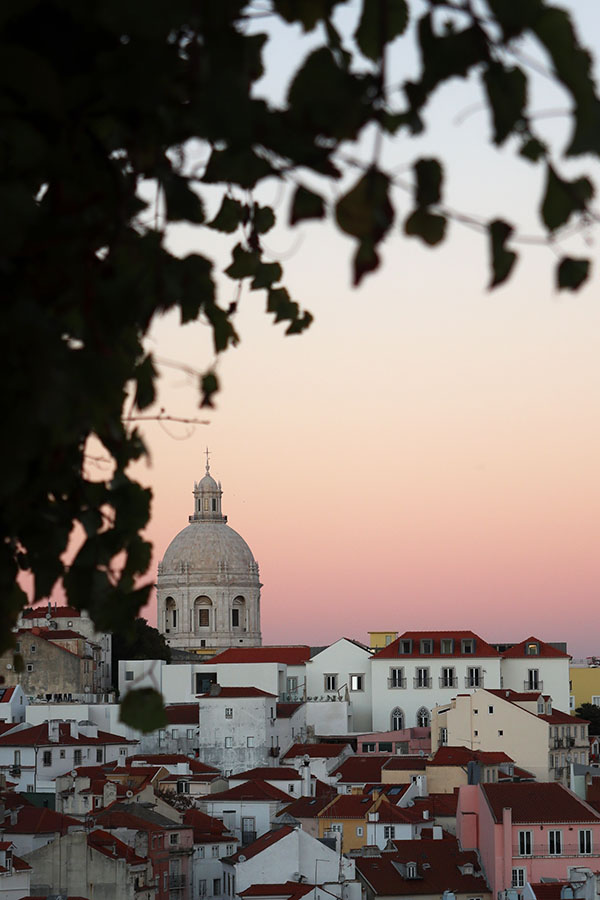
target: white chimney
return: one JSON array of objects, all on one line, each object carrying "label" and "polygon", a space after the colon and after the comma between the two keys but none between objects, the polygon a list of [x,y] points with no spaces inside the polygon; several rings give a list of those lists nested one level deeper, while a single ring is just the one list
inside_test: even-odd
[{"label": "white chimney", "polygon": [[48,737],[49,741],[53,742],[58,743],[60,739],[60,720],[53,719],[48,721]]},{"label": "white chimney", "polygon": [[302,796],[307,797],[312,796],[312,782],[310,764],[310,758],[306,755],[300,768],[300,772],[302,779]]}]

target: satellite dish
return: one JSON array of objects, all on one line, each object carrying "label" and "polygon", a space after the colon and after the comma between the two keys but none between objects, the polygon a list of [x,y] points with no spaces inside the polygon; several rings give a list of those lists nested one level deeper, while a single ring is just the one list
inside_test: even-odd
[{"label": "satellite dish", "polygon": [[72,769],[70,773],[71,777],[75,778],[77,776],[77,772],[76,769]]},{"label": "satellite dish", "polygon": [[8,663],[6,666],[7,670],[12,670],[13,667],[11,663]]},{"label": "satellite dish", "polygon": [[133,791],[129,789],[129,790],[126,791],[126,796],[127,798],[131,798],[133,795]]},{"label": "satellite dish", "polygon": [[52,618],[51,613],[48,611],[45,615],[45,619],[48,621]]},{"label": "satellite dish", "polygon": [[419,756],[422,757],[426,754],[425,753],[423,749],[420,749],[419,752]]}]

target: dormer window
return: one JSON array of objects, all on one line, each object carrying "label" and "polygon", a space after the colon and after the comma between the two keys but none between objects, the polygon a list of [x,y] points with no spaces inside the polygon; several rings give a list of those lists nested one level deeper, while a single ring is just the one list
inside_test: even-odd
[{"label": "dormer window", "polygon": [[465,638],[461,640],[461,650],[462,654],[469,655],[474,654],[475,650],[475,640],[472,638]]},{"label": "dormer window", "polygon": [[538,642],[528,642],[525,646],[525,655],[539,655],[540,648]]},{"label": "dormer window", "polygon": [[412,653],[412,639],[400,639],[398,645],[398,651],[399,655],[407,655]]},{"label": "dormer window", "polygon": [[427,655],[431,655],[433,652],[433,640],[429,639],[421,639],[420,648],[421,654]]},{"label": "dormer window", "polygon": [[440,642],[441,655],[451,655],[454,651],[454,640],[451,638],[443,638]]},{"label": "dormer window", "polygon": [[406,867],[406,877],[409,879],[413,879],[417,878],[417,862],[407,862]]}]

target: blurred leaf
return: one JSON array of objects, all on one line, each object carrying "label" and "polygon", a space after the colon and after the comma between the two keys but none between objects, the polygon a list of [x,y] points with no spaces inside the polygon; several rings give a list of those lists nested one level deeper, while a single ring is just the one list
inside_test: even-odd
[{"label": "blurred leaf", "polygon": [[338,201],[335,212],[338,225],[344,232],[361,240],[371,241],[373,247],[383,238],[393,223],[394,211],[389,198],[389,177],[372,165],[349,192]]},{"label": "blurred leaf", "polygon": [[293,197],[290,215],[290,224],[293,225],[302,220],[314,218],[320,219],[324,217],[325,213],[325,206],[323,198],[319,195],[300,185],[296,189]]},{"label": "blurred leaf", "polygon": [[201,407],[214,408],[213,399],[214,395],[219,391],[219,382],[215,373],[211,371],[204,374],[201,379],[201,392],[202,394]]},{"label": "blurred leaf", "polygon": [[573,291],[578,290],[584,282],[588,279],[590,270],[590,260],[565,257],[560,260],[557,270],[557,286],[559,290],[566,289]]},{"label": "blurred leaf", "polygon": [[120,721],[127,725],[144,733],[148,733],[165,727],[168,723],[162,696],[159,692],[151,688],[131,689],[124,697],[120,705]]},{"label": "blurred leaf", "polygon": [[483,78],[487,91],[488,99],[494,126],[494,143],[501,145],[514,130],[518,123],[523,120],[527,101],[527,80],[522,70],[517,67],[508,68],[497,62],[490,62],[485,71]]},{"label": "blurred leaf", "polygon": [[406,30],[409,18],[409,12],[406,0],[363,0],[361,17],[354,36],[358,46],[362,53],[371,60],[376,61],[382,57],[385,46]]},{"label": "blurred leaf", "polygon": [[235,231],[239,225],[243,223],[247,216],[247,209],[238,201],[226,195],[224,195],[220,209],[214,219],[207,223],[208,227],[226,233],[231,233]]},{"label": "blurred leaf", "polygon": [[428,246],[434,246],[444,240],[446,231],[447,221],[445,217],[441,215],[431,213],[425,208],[419,207],[407,218],[404,224],[404,230],[407,236],[415,236],[421,238]]},{"label": "blurred leaf", "polygon": [[501,220],[495,220],[489,224],[488,228],[490,241],[492,273],[492,278],[489,287],[492,288],[497,286],[504,282],[509,276],[516,261],[517,257],[516,253],[506,249],[505,244],[512,234],[514,230],[512,226]]},{"label": "blurred leaf", "polygon": [[250,286],[252,290],[265,288],[269,288],[275,283],[281,279],[283,273],[281,265],[277,262],[269,263],[264,263],[260,262]]},{"label": "blurred leaf", "polygon": [[299,22],[305,32],[312,31],[319,22],[328,18],[336,5],[345,0],[273,0],[274,10],[286,21],[290,23]]},{"label": "blurred leaf", "polygon": [[163,180],[162,184],[165,194],[167,218],[171,221],[178,221],[185,220],[197,224],[203,223],[205,218],[203,204],[200,198],[192,189],[189,184],[188,179],[171,172],[168,177]]},{"label": "blurred leaf", "polygon": [[520,155],[533,162],[537,162],[544,157],[547,151],[546,147],[542,142],[535,138],[530,138],[522,145],[519,151]]},{"label": "blurred leaf", "polygon": [[583,177],[571,182],[561,179],[552,166],[548,164],[546,188],[541,210],[542,218],[549,231],[553,231],[567,223],[574,212],[586,210],[587,201],[591,199],[594,193],[594,189],[589,179]]},{"label": "blurred leaf", "polygon": [[136,396],[135,400],[137,408],[142,411],[153,403],[155,399],[155,381],[157,373],[154,367],[152,354],[148,354],[136,368],[135,372],[136,386]]},{"label": "blurred leaf", "polygon": [[353,285],[358,286],[365,274],[375,271],[379,267],[380,259],[372,242],[368,240],[363,240],[359,244],[354,257],[353,264]]},{"label": "blurred leaf", "polygon": [[275,224],[275,216],[270,206],[261,207],[257,204],[254,204],[252,217],[253,223],[253,230],[258,234],[263,234],[268,232]]},{"label": "blurred leaf", "polygon": [[202,180],[207,183],[212,184],[224,182],[237,184],[240,188],[252,189],[259,180],[274,174],[273,167],[250,147],[231,148],[213,149],[204,173]]},{"label": "blurred leaf", "polygon": [[260,263],[260,252],[256,250],[247,250],[243,248],[241,244],[237,244],[232,251],[233,261],[225,272],[231,279],[238,280],[255,275]]},{"label": "blurred leaf", "polygon": [[415,201],[417,206],[426,206],[439,203],[441,198],[441,187],[443,175],[442,168],[438,160],[430,158],[422,158],[417,161],[414,167],[416,180]]}]

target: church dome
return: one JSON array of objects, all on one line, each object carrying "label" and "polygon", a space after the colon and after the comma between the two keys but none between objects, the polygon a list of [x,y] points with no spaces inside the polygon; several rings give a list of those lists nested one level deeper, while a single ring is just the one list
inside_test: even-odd
[{"label": "church dome", "polygon": [[171,573],[175,574],[188,567],[191,572],[201,572],[207,575],[221,571],[231,575],[237,574],[246,576],[257,573],[257,564],[248,545],[238,533],[222,521],[209,521],[194,521],[176,535],[167,548],[162,561],[161,570],[163,574]]}]

